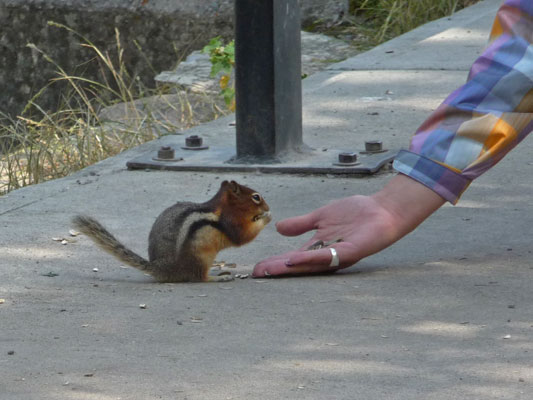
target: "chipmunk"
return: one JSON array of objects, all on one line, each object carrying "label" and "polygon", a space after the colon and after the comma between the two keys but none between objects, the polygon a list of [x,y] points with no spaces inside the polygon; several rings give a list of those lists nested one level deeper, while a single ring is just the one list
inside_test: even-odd
[{"label": "chipmunk", "polygon": [[240,185],[234,181],[224,181],[213,198],[204,203],[178,202],[161,213],[152,226],[148,241],[149,261],[124,246],[95,219],[82,215],[75,216],[72,221],[78,230],[90,237],[97,245],[120,260],[151,275],[160,282],[178,282],[219,281],[232,280],[231,276],[209,276],[209,271],[218,252],[228,247],[240,246],[252,241],[271,220],[269,207],[260,194],[245,186]]}]

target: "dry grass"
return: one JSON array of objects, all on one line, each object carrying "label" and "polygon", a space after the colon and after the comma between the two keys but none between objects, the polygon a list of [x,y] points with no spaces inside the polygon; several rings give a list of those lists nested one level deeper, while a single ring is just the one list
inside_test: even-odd
[{"label": "dry grass", "polygon": [[[107,53],[103,53],[86,38],[79,35],[84,46],[92,50],[95,61],[104,69],[102,76],[110,77],[100,82],[69,74],[39,49],[33,45],[29,45],[56,67],[57,77],[31,99],[20,116],[13,118],[0,114],[0,195],[21,187],[64,176],[132,147],[161,136],[189,128],[204,120],[207,113],[210,120],[224,113],[214,100],[193,96],[194,105],[191,105],[190,98],[186,93],[165,94],[164,88],[154,91],[142,87],[138,78],[130,76],[125,65],[118,30],[116,36],[116,56],[115,60]],[[52,90],[57,84],[63,84],[62,102],[57,112],[47,112],[39,106],[39,99],[46,90]],[[65,25],[54,24],[58,28],[77,34]],[[195,113],[196,104],[200,104],[203,114],[199,116]]]},{"label": "dry grass", "polygon": [[352,9],[354,13],[363,14],[370,19],[377,28],[374,38],[376,42],[380,43],[384,41],[408,31],[422,24],[444,16],[450,15],[458,10],[475,3],[480,0],[357,0],[352,2]]},{"label": "dry grass", "polygon": [[338,37],[351,42],[351,44],[363,50],[368,49],[390,39],[415,28],[424,23],[449,15],[463,8],[478,2],[480,0],[350,0],[350,13],[336,24],[325,24],[319,21],[305,28],[312,31],[318,31]]}]

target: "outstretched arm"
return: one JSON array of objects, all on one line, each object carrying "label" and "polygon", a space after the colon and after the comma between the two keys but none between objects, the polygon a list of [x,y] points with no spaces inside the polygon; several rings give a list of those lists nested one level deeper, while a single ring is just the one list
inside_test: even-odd
[{"label": "outstretched arm", "polygon": [[311,230],[317,230],[313,238],[298,250],[271,257],[260,262],[255,266],[253,274],[256,277],[284,274],[304,274],[321,272],[331,270],[330,263],[332,258],[330,249],[306,250],[309,245],[318,240],[328,241],[339,238],[343,241],[329,246],[336,249],[340,262],[339,269],[351,266],[361,259],[377,252],[389,246],[410,232],[435,211],[446,201],[432,190],[405,175],[399,174],[392,179],[383,189],[371,196],[353,196],[337,200],[308,214],[283,220],[276,224],[277,230],[285,236],[296,236]]},{"label": "outstretched arm", "polygon": [[533,130],[533,1],[506,0],[497,13],[488,45],[471,67],[466,83],[448,96],[418,129],[412,138],[409,151],[401,151],[394,161],[394,168],[431,188],[454,205],[471,182],[492,167]]},{"label": "outstretched arm", "polygon": [[332,245],[337,251],[340,262],[339,268],[344,268],[387,247],[411,231],[443,204],[446,199],[454,205],[472,181],[494,165],[533,130],[533,1],[505,0],[496,16],[488,46],[472,66],[466,84],[455,91],[430,115],[413,136],[409,151],[401,151],[394,161],[394,168],[402,174],[392,179],[389,184],[373,196],[354,196],[338,200],[306,215],[281,221],[277,225],[278,231],[285,235],[298,235],[311,230],[316,230],[314,237],[299,250],[272,257],[258,263],[254,270],[254,276],[294,273],[309,273],[327,270],[333,256],[328,248],[312,251],[304,251],[310,244],[319,239],[326,241],[342,237],[343,242]]}]

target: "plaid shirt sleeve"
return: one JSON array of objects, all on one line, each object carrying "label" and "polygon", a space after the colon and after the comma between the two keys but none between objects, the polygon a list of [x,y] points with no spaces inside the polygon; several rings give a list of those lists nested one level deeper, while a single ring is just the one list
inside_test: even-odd
[{"label": "plaid shirt sleeve", "polygon": [[401,150],[394,162],[395,169],[429,187],[454,205],[472,181],[498,162],[533,129],[533,0],[506,0],[497,13],[491,33],[488,46],[471,67],[466,84],[455,91],[440,105],[420,127],[412,138],[409,150]]}]

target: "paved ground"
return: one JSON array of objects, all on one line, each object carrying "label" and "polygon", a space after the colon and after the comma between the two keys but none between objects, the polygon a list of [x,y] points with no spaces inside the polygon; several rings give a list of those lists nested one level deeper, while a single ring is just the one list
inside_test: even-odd
[{"label": "paved ground", "polygon": [[[121,268],[118,262],[95,248],[84,236],[64,246],[52,238],[68,237],[70,216],[80,211],[97,216],[128,245],[145,255],[149,228],[158,212],[177,200],[205,200],[213,194],[222,179],[234,179],[260,190],[269,202],[276,220],[309,211],[335,198],[354,193],[369,194],[379,189],[393,174],[387,171],[370,178],[126,171],[125,162],[139,154],[177,139],[168,137],[114,157],[67,178],[15,191],[0,199],[0,297],[6,301],[0,305],[0,398],[4,400],[300,399],[432,399],[531,399],[533,394],[533,258],[531,240],[533,217],[533,154],[531,138],[470,187],[457,207],[445,206],[403,241],[347,270],[330,276],[258,280],[248,279],[220,284],[158,284],[136,270]],[[499,0],[486,0],[448,19],[440,20],[304,80],[304,140],[313,147],[335,143],[358,147],[367,139],[379,137],[392,147],[406,146],[412,132],[452,89],[464,82],[469,65],[484,45]],[[249,273],[256,261],[299,244],[298,240],[279,237],[272,224],[248,247],[224,252],[219,258],[238,263],[237,272]],[[228,118],[194,129],[208,138],[231,136]]]}]

